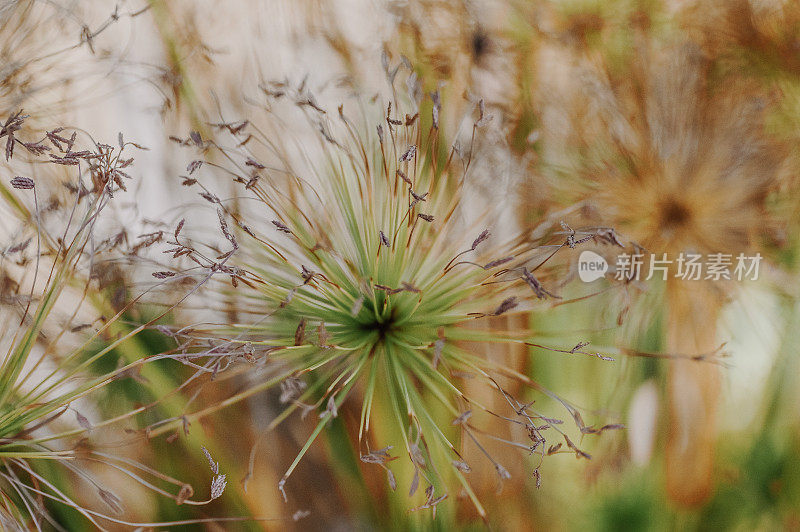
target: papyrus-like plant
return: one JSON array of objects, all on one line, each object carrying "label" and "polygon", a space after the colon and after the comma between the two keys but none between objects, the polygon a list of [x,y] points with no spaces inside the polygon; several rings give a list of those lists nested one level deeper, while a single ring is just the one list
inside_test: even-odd
[{"label": "papyrus-like plant", "polygon": [[[248,370],[250,386],[224,402],[186,415],[191,420],[278,385],[286,408],[269,426],[273,429],[294,411],[313,412],[319,419],[307,441],[280,481],[280,490],[291,491],[290,476],[315,439],[343,408],[359,408],[358,445],[361,460],[385,469],[392,490],[398,487],[394,461],[400,447],[410,463],[402,491],[426,493],[421,508],[433,508],[458,486],[485,515],[469,484],[469,471],[485,458],[501,479],[508,478],[503,456],[477,453],[467,462],[462,448],[504,438],[480,428],[488,418],[499,418],[520,429],[507,447],[535,456],[529,472],[537,478],[542,457],[564,451],[586,457],[558,420],[539,410],[526,396],[514,397],[506,388],[515,382],[561,401],[583,434],[602,431],[585,425],[576,409],[526,376],[478,353],[476,346],[514,343],[542,347],[532,332],[488,326],[491,317],[529,311],[533,303],[553,296],[558,282],[551,260],[559,250],[576,245],[575,234],[532,246],[512,234],[504,234],[491,217],[470,211],[470,164],[476,155],[470,145],[447,147],[438,138],[439,97],[425,101],[425,117],[413,103],[405,114],[394,101],[379,114],[367,110],[365,119],[352,119],[343,108],[329,115],[304,88],[280,84],[264,87],[270,105],[280,105],[280,98],[289,99],[304,111],[318,132],[299,147],[286,141],[286,132],[266,133],[264,124],[247,121],[218,124],[220,140],[205,140],[195,132],[180,143],[206,156],[189,164],[183,185],[204,188],[199,194],[216,209],[225,247],[209,246],[211,252],[193,240],[180,220],[165,252],[191,260],[192,268],[154,272],[155,277],[180,279],[198,272],[202,280],[221,277],[237,295],[239,323],[215,325],[198,324],[174,334],[182,343],[178,357],[217,376],[236,363],[263,365],[264,369]],[[238,214],[204,182],[202,175],[222,173],[240,184],[242,193],[256,200],[257,207]],[[491,410],[463,390],[466,379],[482,382],[502,397],[504,408]],[[582,343],[553,351],[594,356]],[[471,134],[475,135],[486,118],[480,102]],[[608,241],[614,236],[602,231],[588,237]]]}]

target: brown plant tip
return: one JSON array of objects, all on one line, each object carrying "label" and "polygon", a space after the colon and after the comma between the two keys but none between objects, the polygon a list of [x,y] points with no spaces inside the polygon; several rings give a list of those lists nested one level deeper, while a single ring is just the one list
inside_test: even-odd
[{"label": "brown plant tip", "polygon": [[196,160],[191,162],[190,162],[186,169],[186,170],[190,175],[192,174],[202,166],[203,162],[202,160]]},{"label": "brown plant tip", "polygon": [[413,190],[409,189],[410,194],[411,194],[414,199],[413,205],[414,203],[414,205],[419,202],[423,202],[426,201],[426,197],[429,196],[427,192],[421,195],[417,194]]},{"label": "brown plant tip", "polygon": [[301,265],[301,276],[303,279],[303,285],[307,284],[312,280],[315,275],[313,271],[308,269],[305,265]]},{"label": "brown plant tip", "polygon": [[18,244],[13,245],[4,252],[7,254],[11,254],[24,251],[28,247],[32,241],[32,238],[28,238],[28,239]]},{"label": "brown plant tip", "polygon": [[301,346],[305,341],[305,336],[306,320],[302,318],[299,323],[295,332],[294,343],[295,346]]},{"label": "brown plant tip", "polygon": [[29,178],[17,176],[10,181],[12,186],[16,189],[33,189],[35,185],[33,180]]},{"label": "brown plant tip", "polygon": [[523,278],[527,284],[531,287],[538,299],[544,299],[549,296],[555,298],[560,299],[560,296],[557,296],[546,290],[536,278],[526,267],[523,267]]},{"label": "brown plant tip", "polygon": [[281,232],[288,234],[293,234],[291,230],[288,226],[277,220],[272,220],[271,223],[276,226],[277,229]]},{"label": "brown plant tip", "polygon": [[471,248],[472,251],[476,250],[479,244],[480,244],[489,238],[490,234],[489,230],[485,228],[480,234],[473,242]]},{"label": "brown plant tip", "polygon": [[494,316],[498,316],[516,307],[518,304],[517,298],[515,296],[511,296],[503,301],[492,314]]},{"label": "brown plant tip", "polygon": [[207,460],[209,464],[211,470],[214,475],[219,474],[219,467],[218,463],[214,461],[209,451],[204,447],[200,447]]},{"label": "brown plant tip", "polygon": [[380,284],[376,284],[373,286],[377,289],[385,291],[388,295],[393,295],[404,291],[404,289],[402,288],[394,288],[384,285]]},{"label": "brown plant tip", "polygon": [[174,236],[176,240],[177,240],[180,233],[185,223],[185,219],[181,219],[179,223],[178,223],[174,232]]},{"label": "brown plant tip", "polygon": [[410,145],[400,158],[399,161],[402,162],[409,161],[414,158],[417,148],[415,145]]},{"label": "brown plant tip", "polygon": [[219,204],[221,203],[220,199],[217,196],[207,192],[200,192],[199,195],[204,199],[210,203]]},{"label": "brown plant tip", "polygon": [[493,261],[489,262],[482,267],[485,271],[507,263],[514,259],[513,255],[508,257],[506,257]]}]

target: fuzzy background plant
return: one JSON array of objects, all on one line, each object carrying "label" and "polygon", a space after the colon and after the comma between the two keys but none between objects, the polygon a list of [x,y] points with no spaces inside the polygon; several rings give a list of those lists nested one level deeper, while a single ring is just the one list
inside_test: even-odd
[{"label": "fuzzy background plant", "polygon": [[[596,11],[586,10],[561,15],[576,39],[559,51],[572,62],[570,78],[557,79],[541,89],[542,106],[552,115],[543,122],[541,142],[543,165],[570,204],[580,203],[584,213],[575,213],[588,223],[610,223],[634,243],[659,257],[664,253],[676,258],[680,253],[724,254],[733,257],[761,252],[776,259],[789,202],[781,194],[794,169],[782,139],[768,131],[768,117],[775,107],[763,86],[741,71],[726,70],[721,60],[710,57],[681,27],[681,18],[666,19],[659,9],[606,12],[598,6]],[[688,505],[702,504],[712,495],[714,456],[722,372],[717,365],[675,361],[670,364],[666,394],[669,423],[665,465],[668,490],[673,500]],[[736,283],[705,281],[690,284],[674,278],[678,267],[674,264],[661,297],[649,292],[650,304],[667,312],[654,318],[663,320],[663,349],[669,353],[713,353],[722,341],[715,332],[726,300],[739,289]],[[648,322],[631,316],[634,331],[646,327]],[[578,26],[586,17],[594,17],[593,27]],[[630,25],[625,31],[613,32],[624,22]]]}]

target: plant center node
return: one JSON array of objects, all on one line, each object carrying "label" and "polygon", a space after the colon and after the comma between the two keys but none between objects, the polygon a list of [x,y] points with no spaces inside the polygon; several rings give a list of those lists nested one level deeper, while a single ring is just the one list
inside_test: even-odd
[{"label": "plant center node", "polygon": [[661,226],[668,229],[674,229],[678,227],[686,225],[691,217],[690,210],[681,202],[672,198],[668,198],[661,206],[660,213],[660,218]]}]

